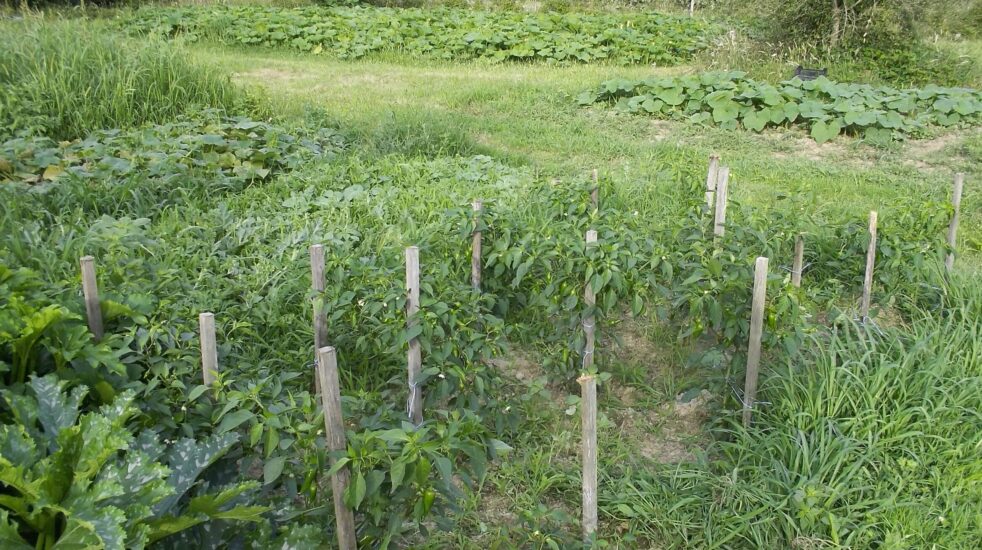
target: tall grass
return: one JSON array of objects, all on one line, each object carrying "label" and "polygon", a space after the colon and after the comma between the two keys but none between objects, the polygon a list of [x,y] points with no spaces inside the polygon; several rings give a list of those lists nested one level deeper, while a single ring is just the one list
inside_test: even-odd
[{"label": "tall grass", "polygon": [[203,107],[213,107],[232,110],[247,101],[225,75],[212,68],[193,63],[186,53],[168,44],[149,39],[138,41],[122,38],[109,32],[103,23],[81,20],[43,20],[30,18],[19,21],[0,21],[0,118],[0,140],[24,132],[47,135],[56,139],[70,139],[82,137],[92,129],[128,127],[150,122],[164,122],[179,114]]},{"label": "tall grass", "polygon": [[623,516],[654,540],[667,540],[697,547],[780,548],[969,548],[982,539],[982,391],[982,287],[968,279],[950,286],[943,309],[916,313],[908,327],[877,330],[847,324],[767,376],[762,389],[763,408],[755,417],[756,425],[748,431],[734,422],[716,448],[717,461],[693,468],[640,474],[622,484],[608,508],[613,516]]}]

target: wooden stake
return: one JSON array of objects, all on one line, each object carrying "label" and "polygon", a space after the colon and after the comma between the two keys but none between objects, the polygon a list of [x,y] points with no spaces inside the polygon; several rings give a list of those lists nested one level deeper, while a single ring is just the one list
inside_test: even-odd
[{"label": "wooden stake", "polygon": [[803,266],[803,261],[804,243],[802,235],[797,235],[795,242],[794,257],[792,271],[792,285],[796,288],[800,288]]},{"label": "wooden stake", "polygon": [[218,370],[217,344],[216,342],[214,314],[209,312],[199,314],[199,332],[201,353],[203,384],[210,387],[215,381]]},{"label": "wooden stake", "polygon": [[102,316],[95,269],[94,260],[93,256],[84,256],[80,260],[83,293],[89,329],[96,340],[101,340],[104,334]]},{"label": "wooden stake", "polygon": [[[327,344],[327,320],[322,301],[322,295],[325,289],[325,253],[323,245],[315,244],[310,247],[310,252],[312,287],[316,295],[313,300],[314,355],[316,360],[320,349]],[[315,372],[314,380],[316,392],[320,393],[320,381]]]},{"label": "wooden stake", "polygon": [[[408,414],[413,424],[418,425],[422,422],[422,389],[416,386],[416,380],[420,375],[422,368],[420,343],[418,338],[413,338],[409,341],[408,358],[408,371],[409,393]],[[419,323],[415,317],[419,309],[419,280],[420,276],[419,253],[419,248],[414,246],[406,249],[406,278],[407,300],[406,304],[407,330],[412,328]]]},{"label": "wooden stake", "polygon": [[877,211],[871,211],[869,218],[869,227],[870,239],[867,252],[866,269],[864,278],[863,291],[860,313],[861,321],[865,323],[868,318],[871,300],[871,292],[873,280],[873,275],[876,252],[877,230]]},{"label": "wooden stake", "polygon": [[586,374],[577,379],[581,386],[582,464],[582,525],[584,538],[588,540],[598,527],[598,479],[597,470],[598,466],[597,439],[597,402],[596,377],[591,374]]},{"label": "wooden stake", "polygon": [[[591,313],[583,322],[586,342],[583,357],[583,367],[584,375],[578,379],[582,390],[581,412],[582,424],[583,481],[582,494],[582,523],[584,538],[588,540],[598,527],[597,458],[597,409],[596,380],[594,375],[590,373],[594,362],[595,334],[595,316]],[[595,306],[595,296],[589,278],[584,288],[584,300],[588,308]],[[597,231],[589,230],[586,234],[587,246],[597,241]]]},{"label": "wooden stake", "polygon": [[599,210],[599,175],[597,169],[593,169],[592,174],[593,183],[593,187],[591,191],[591,200],[593,208],[595,211]]},{"label": "wooden stake", "polygon": [[764,309],[766,296],[766,287],[768,268],[768,257],[757,257],[755,267],[750,330],[748,347],[743,412],[743,424],[746,428],[751,424],[753,407],[756,395],[759,370]]},{"label": "wooden stake", "polygon": [[709,166],[707,174],[705,197],[706,198],[707,210],[711,210],[713,207],[713,202],[717,185],[717,181],[719,172],[719,156],[715,153],[709,156]]},{"label": "wooden stake", "polygon": [[946,272],[950,273],[953,269],[955,257],[956,240],[957,230],[959,222],[959,215],[961,198],[963,189],[964,173],[956,173],[954,177],[952,201],[953,208],[953,212],[948,229],[947,240],[950,250],[946,257],[945,262]]},{"label": "wooden stake", "polygon": [[[338,369],[335,348],[327,346],[318,349],[317,373],[322,390],[321,395],[325,423],[327,448],[330,452],[346,450],[346,440],[341,405]],[[350,472],[347,467],[343,467],[332,476],[331,482],[336,520],[338,545],[341,550],[357,550],[357,545],[353,511],[344,504],[343,496],[350,483]],[[331,467],[336,463],[336,458],[330,458]]]},{"label": "wooden stake", "polygon": [[719,166],[715,198],[714,237],[720,237],[724,236],[725,226],[726,209],[728,196],[728,186],[729,168],[726,166]]},{"label": "wooden stake", "polygon": [[[583,372],[590,372],[594,362],[595,336],[595,318],[592,313],[584,319],[583,325],[585,336],[585,345],[583,355]],[[584,296],[584,300],[588,308],[592,308],[595,304],[595,295],[589,279],[585,282]],[[586,232],[586,242],[588,247],[597,241],[597,233],[594,229]]]},{"label": "wooden stake", "polygon": [[481,288],[482,270],[482,233],[478,228],[483,205],[481,201],[473,201],[472,206],[475,216],[475,226],[472,241],[472,278],[471,276],[472,287],[479,292]]}]

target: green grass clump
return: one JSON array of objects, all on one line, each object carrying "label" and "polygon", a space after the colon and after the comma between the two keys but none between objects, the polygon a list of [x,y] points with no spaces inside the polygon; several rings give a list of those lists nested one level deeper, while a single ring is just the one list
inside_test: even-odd
[{"label": "green grass clump", "polygon": [[124,25],[135,32],[218,40],[228,43],[287,48],[316,54],[323,52],[342,58],[359,58],[371,53],[393,51],[420,57],[443,59],[488,59],[495,61],[591,62],[609,60],[623,64],[646,63],[673,65],[685,60],[706,47],[710,27],[699,20],[653,13],[637,14],[585,14],[529,13],[509,11],[486,12],[458,9],[319,8],[315,7],[289,9],[252,6],[158,9],[141,10],[124,20]]},{"label": "green grass clump", "polygon": [[978,391],[982,377],[982,291],[978,285],[964,278],[947,288],[948,294],[940,309],[916,312],[906,327],[861,327],[846,321],[767,374],[753,428],[738,426],[738,412],[714,452],[718,459],[710,463],[625,475],[613,474],[611,497],[604,507],[614,519],[629,522],[637,534],[687,547],[778,548],[969,548],[982,536],[978,504],[982,495],[982,462],[978,458],[978,435],[982,429],[982,399]]},{"label": "green grass clump", "polygon": [[130,40],[109,33],[104,25],[74,21],[23,20],[0,22],[0,100],[0,141],[16,135],[44,135],[58,140],[84,137],[90,130],[129,127],[151,122],[160,123],[204,106],[232,110],[244,103],[245,97],[227,78],[202,65],[193,63],[185,52],[156,40]]}]

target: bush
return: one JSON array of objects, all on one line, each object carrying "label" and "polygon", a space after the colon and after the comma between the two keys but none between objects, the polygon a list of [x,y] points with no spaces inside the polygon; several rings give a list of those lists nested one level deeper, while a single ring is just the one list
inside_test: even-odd
[{"label": "bush", "polygon": [[26,20],[0,23],[0,92],[0,141],[16,135],[44,135],[56,139],[82,138],[92,129],[129,127],[151,122],[162,123],[184,113],[197,111],[201,107],[214,107],[231,110],[245,103],[245,96],[236,90],[228,78],[193,63],[185,52],[153,40],[132,41],[109,34],[101,25],[87,23],[83,26],[73,21],[46,21]]}]

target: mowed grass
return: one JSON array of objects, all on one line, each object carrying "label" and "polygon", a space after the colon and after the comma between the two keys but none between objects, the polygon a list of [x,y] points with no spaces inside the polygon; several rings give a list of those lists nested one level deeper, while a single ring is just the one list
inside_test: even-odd
[{"label": "mowed grass", "polygon": [[264,88],[272,99],[275,112],[287,117],[308,117],[315,111],[317,120],[343,129],[362,153],[380,155],[395,153],[430,156],[486,154],[509,164],[530,166],[544,174],[560,177],[582,174],[594,168],[616,187],[644,182],[663,188],[665,200],[642,206],[671,215],[674,205],[672,187],[679,177],[703,178],[707,156],[716,151],[731,168],[731,197],[737,201],[766,208],[786,208],[789,203],[830,220],[866,217],[869,210],[879,210],[881,219],[889,215],[891,206],[912,197],[948,198],[954,171],[965,172],[968,183],[963,199],[960,244],[965,265],[978,267],[982,242],[982,197],[971,183],[979,180],[982,155],[982,132],[964,129],[932,139],[899,143],[889,149],[875,148],[846,137],[820,146],[798,131],[736,132],[624,114],[608,109],[576,107],[573,96],[611,77],[631,78],[699,71],[697,67],[654,68],[599,65],[560,67],[537,65],[430,62],[389,56],[351,62],[322,57],[209,45],[196,47],[197,56],[218,62],[234,72],[236,81]]}]

